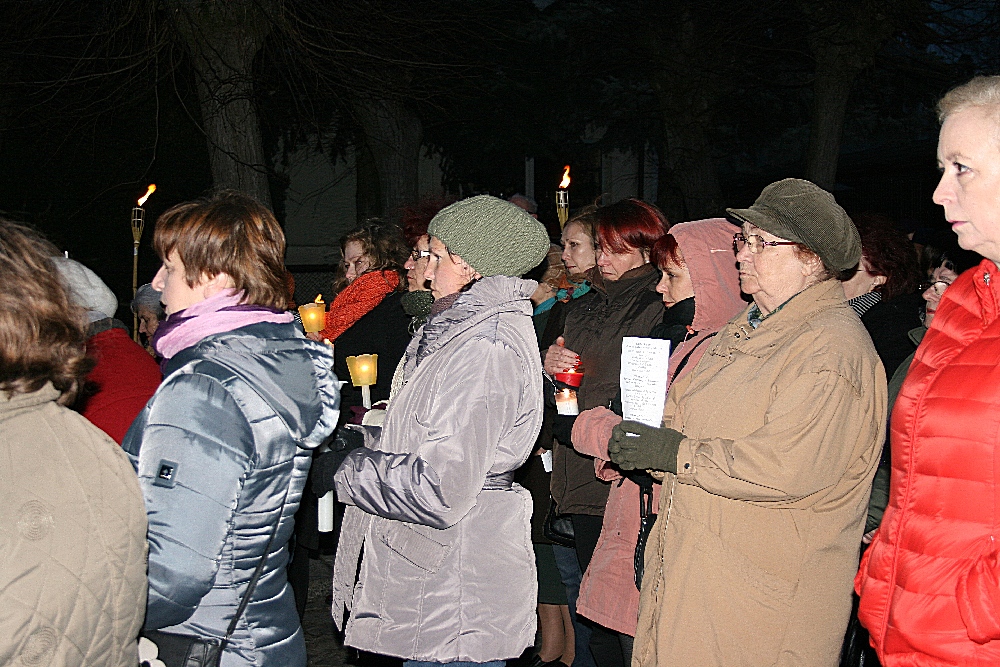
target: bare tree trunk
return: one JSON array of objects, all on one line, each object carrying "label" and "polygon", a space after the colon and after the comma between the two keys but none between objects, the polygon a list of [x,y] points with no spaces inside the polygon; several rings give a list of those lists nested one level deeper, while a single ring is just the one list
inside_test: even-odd
[{"label": "bare tree trunk", "polygon": [[[422,125],[419,119],[398,100],[381,98],[365,95],[355,99],[354,112],[363,133],[364,149],[359,149],[359,153],[366,149],[366,158],[370,159],[374,170],[366,170],[370,175],[372,171],[377,175],[380,206],[380,214],[388,219],[396,220],[402,207],[418,198],[418,171],[422,139]],[[365,175],[359,172],[359,188],[363,187],[360,179]],[[363,213],[359,206],[359,216]]]},{"label": "bare tree trunk", "polygon": [[261,0],[199,0],[195,2],[174,0],[171,4],[174,25],[190,53],[196,74],[203,126],[208,142],[214,184],[218,188],[232,188],[252,196],[266,206],[272,206],[258,116],[253,94],[253,62],[271,28],[271,21]]},{"label": "bare tree trunk", "polygon": [[835,185],[843,127],[849,96],[857,74],[856,70],[831,63],[821,65],[818,62],[816,78],[813,87],[814,96],[805,177],[828,191]]},{"label": "bare tree trunk", "polygon": [[799,5],[812,26],[808,41],[816,61],[810,140],[807,152],[806,178],[829,191],[835,183],[843,128],[850,93],[857,76],[873,62],[875,56],[885,42],[897,29],[897,17],[915,9],[905,10],[911,0],[896,0],[889,2],[878,0],[802,0]]}]

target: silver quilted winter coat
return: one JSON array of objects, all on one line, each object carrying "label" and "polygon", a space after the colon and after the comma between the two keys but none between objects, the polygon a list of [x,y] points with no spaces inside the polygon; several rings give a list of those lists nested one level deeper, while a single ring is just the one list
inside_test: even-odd
[{"label": "silver quilted winter coat", "polygon": [[331,372],[332,356],[326,346],[304,339],[291,324],[260,323],[208,337],[170,359],[163,383],[128,432],[123,445],[137,469],[149,520],[149,592],[145,628],[206,637],[223,637],[260,559],[275,521],[280,521],[263,574],[221,660],[222,667],[242,665],[304,667],[306,663],[304,638],[285,571],[293,520],[315,449],[335,427],[339,413],[339,395]]},{"label": "silver quilted winter coat", "polygon": [[[448,309],[432,317],[410,343],[403,372],[406,384],[391,401],[379,439],[352,453],[335,476],[339,499],[348,504],[335,566],[334,615],[338,620],[345,604],[351,611],[344,643],[366,651],[424,661],[488,661],[516,657],[533,642],[535,631],[536,577],[530,535],[531,496],[525,489],[511,482],[512,474],[528,457],[542,422],[542,375],[528,299],[537,285],[532,281],[496,276],[482,279]],[[353,580],[362,544],[364,555],[356,587]]]}]

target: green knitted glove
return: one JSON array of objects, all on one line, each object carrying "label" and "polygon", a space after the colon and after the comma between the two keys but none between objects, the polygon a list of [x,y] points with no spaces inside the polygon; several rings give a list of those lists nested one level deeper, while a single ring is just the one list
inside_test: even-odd
[{"label": "green knitted glove", "polygon": [[671,428],[656,428],[632,421],[624,421],[614,428],[607,447],[612,461],[624,470],[657,470],[676,474],[678,449],[684,434]]}]

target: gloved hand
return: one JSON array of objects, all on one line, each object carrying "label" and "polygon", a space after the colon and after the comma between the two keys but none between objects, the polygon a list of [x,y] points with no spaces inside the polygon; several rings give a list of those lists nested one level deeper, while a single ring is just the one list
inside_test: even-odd
[{"label": "gloved hand", "polygon": [[329,451],[314,459],[311,472],[312,483],[311,484],[313,492],[317,497],[321,497],[335,488],[334,476],[342,463],[352,451],[364,446],[364,436],[362,432],[345,427],[339,427],[336,432]]},{"label": "gloved hand", "polygon": [[560,415],[558,414],[554,416],[552,423],[552,436],[567,447],[572,447],[571,436],[573,426],[577,417],[576,415]]},{"label": "gloved hand", "polygon": [[671,428],[656,428],[632,421],[624,421],[614,428],[607,448],[612,461],[624,470],[655,470],[676,473],[679,444],[684,439],[684,434]]}]

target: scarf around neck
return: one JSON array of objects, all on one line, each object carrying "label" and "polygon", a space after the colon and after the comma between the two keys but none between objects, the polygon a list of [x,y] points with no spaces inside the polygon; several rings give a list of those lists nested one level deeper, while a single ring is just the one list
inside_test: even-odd
[{"label": "scarf around neck", "polygon": [[187,308],[172,314],[160,324],[152,340],[153,349],[166,361],[182,350],[192,346],[210,335],[234,330],[249,325],[263,322],[280,323],[289,323],[293,321],[292,313],[267,307],[249,304],[240,304],[245,292],[227,289]]},{"label": "scarf around neck", "polygon": [[376,307],[387,295],[396,290],[399,284],[399,274],[394,270],[370,271],[358,277],[336,296],[326,315],[325,328],[320,332],[320,336],[332,342],[365,315]]}]

